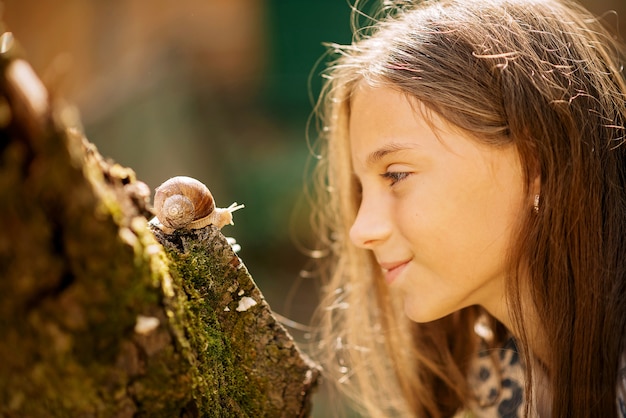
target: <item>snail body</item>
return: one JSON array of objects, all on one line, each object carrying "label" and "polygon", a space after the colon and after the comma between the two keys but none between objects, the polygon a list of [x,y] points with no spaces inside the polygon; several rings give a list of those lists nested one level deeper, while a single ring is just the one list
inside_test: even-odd
[{"label": "snail body", "polygon": [[157,222],[152,222],[165,232],[170,233],[179,229],[199,229],[211,224],[220,229],[227,224],[233,224],[232,212],[245,206],[234,203],[227,208],[217,208],[210,190],[201,182],[191,177],[179,176],[168,179],[155,190],[154,206]]}]

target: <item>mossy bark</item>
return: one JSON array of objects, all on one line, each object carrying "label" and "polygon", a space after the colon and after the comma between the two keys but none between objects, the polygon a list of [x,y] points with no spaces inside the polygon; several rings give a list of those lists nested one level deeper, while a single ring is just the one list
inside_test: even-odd
[{"label": "mossy bark", "polygon": [[103,160],[95,148],[84,139],[73,109],[50,98],[26,62],[20,59],[16,44],[7,34],[0,36],[0,417],[306,417],[319,370],[303,356],[282,326],[277,323],[250,275],[221,233],[215,227],[166,235],[147,224],[149,191],[131,170]]}]

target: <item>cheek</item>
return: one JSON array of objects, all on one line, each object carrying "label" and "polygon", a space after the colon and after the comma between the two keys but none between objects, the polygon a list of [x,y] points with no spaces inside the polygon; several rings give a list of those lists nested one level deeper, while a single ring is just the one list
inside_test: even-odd
[{"label": "cheek", "polygon": [[513,185],[507,191],[489,182],[473,181],[461,181],[462,177],[436,188],[432,187],[425,193],[426,188],[422,186],[420,195],[397,203],[396,208],[398,227],[405,240],[410,243],[412,251],[422,264],[427,264],[430,269],[436,270],[443,277],[467,278],[481,276],[491,276],[501,271],[510,243],[513,229],[519,215],[521,204],[521,192],[517,186]]}]

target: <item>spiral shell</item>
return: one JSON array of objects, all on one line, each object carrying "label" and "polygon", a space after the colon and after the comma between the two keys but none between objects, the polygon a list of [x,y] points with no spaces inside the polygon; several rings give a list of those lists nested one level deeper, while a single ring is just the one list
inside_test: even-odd
[{"label": "spiral shell", "polygon": [[194,222],[209,216],[215,211],[215,205],[213,197],[210,191],[204,184],[197,180],[189,177],[181,176],[171,178],[165,182],[155,190],[154,206],[156,216],[162,225],[168,228],[176,230],[190,227]]}]

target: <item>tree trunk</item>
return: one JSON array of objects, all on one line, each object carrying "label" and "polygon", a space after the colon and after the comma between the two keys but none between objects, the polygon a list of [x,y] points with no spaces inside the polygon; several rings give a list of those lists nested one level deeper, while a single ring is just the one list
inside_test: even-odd
[{"label": "tree trunk", "polygon": [[303,417],[309,415],[310,397],[320,371],[298,349],[284,328],[276,321],[247,270],[219,230],[212,226],[168,235],[148,225],[150,192],[131,170],[103,160],[93,145],[84,140],[75,110],[51,98],[28,64],[19,57],[19,48],[7,32],[0,39],[0,417]]}]

